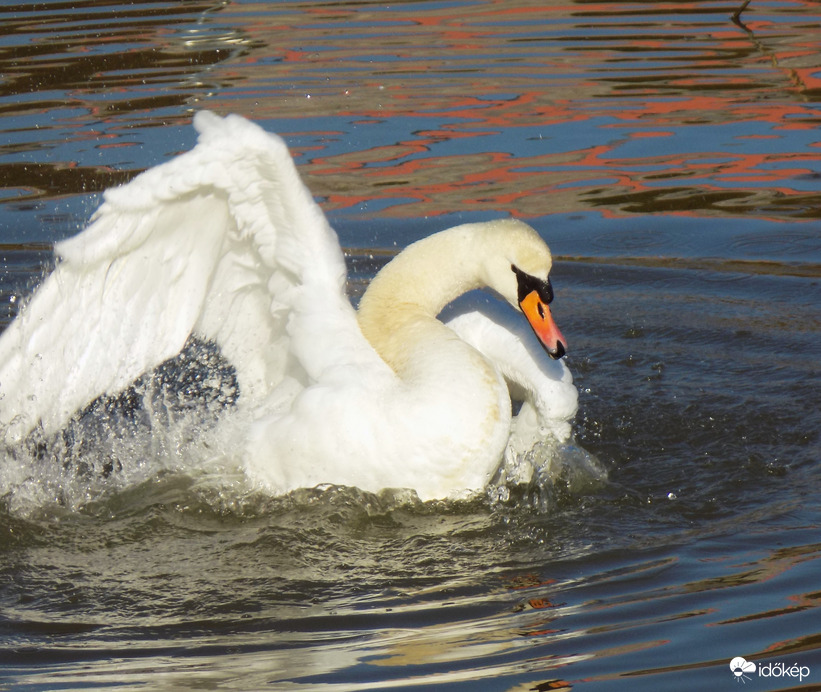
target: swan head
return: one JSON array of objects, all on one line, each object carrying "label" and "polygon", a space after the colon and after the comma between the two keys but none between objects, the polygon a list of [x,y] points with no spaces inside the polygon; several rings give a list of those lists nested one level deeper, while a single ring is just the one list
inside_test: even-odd
[{"label": "swan head", "polygon": [[413,331],[408,328],[420,315],[434,319],[449,303],[468,291],[487,287],[497,293],[525,316],[540,342],[552,359],[559,359],[566,354],[566,341],[553,320],[549,307],[553,294],[549,278],[552,267],[552,256],[546,243],[532,227],[514,218],[460,225],[424,238],[408,246],[377,274],[360,300],[358,311],[359,324],[365,337],[388,364],[397,371],[401,370],[413,345],[423,345],[412,339]]},{"label": "swan head", "polygon": [[567,350],[566,341],[553,319],[549,306],[553,299],[553,291],[550,279],[550,272],[552,268],[552,256],[547,245],[533,228],[520,221],[510,219],[491,223],[493,232],[498,229],[503,240],[503,251],[490,257],[485,268],[485,279],[488,286],[498,292],[514,307],[522,312],[542,345],[551,358],[559,359],[565,355]]}]

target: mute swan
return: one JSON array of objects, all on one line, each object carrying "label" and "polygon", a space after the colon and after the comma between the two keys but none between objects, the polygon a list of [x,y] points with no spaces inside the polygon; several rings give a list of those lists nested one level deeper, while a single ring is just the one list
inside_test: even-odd
[{"label": "mute swan", "polygon": [[[104,201],[85,231],[56,245],[57,266],[0,338],[0,423],[7,446],[21,443],[34,429],[56,433],[81,409],[101,395],[121,392],[134,380],[180,352],[191,335],[215,344],[236,370],[238,402],[251,421],[245,437],[244,466],[250,480],[277,494],[325,483],[352,485],[373,491],[388,487],[413,488],[423,501],[483,490],[505,455],[522,452],[546,434],[567,440],[578,397],[564,362],[565,341],[551,317],[550,250],[534,230],[520,221],[504,220],[458,226],[412,244],[381,270],[364,294],[357,313],[345,293],[346,269],[336,235],[300,178],[284,142],[241,117],[199,112],[193,120],[199,135],[197,147],[104,194]],[[526,335],[493,312],[466,312],[446,326],[435,317],[463,292],[489,286],[526,317],[553,362],[534,350]],[[509,385],[526,401],[516,419],[512,418]]]}]

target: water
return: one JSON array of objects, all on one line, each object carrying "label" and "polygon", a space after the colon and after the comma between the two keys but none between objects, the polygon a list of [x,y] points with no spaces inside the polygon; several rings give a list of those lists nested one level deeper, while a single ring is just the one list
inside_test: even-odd
[{"label": "water", "polygon": [[[450,689],[454,690],[635,689],[817,689],[821,682],[818,611],[821,390],[818,377],[821,238],[819,227],[819,19],[815,2],[751,1],[738,27],[729,20],[734,2],[572,2],[557,6],[523,2],[324,3],[45,3],[0,7],[0,131],[2,314],[8,320],[50,265],[50,243],[77,232],[96,205],[96,193],[194,144],[190,113],[199,108],[242,113],[288,138],[309,186],[323,203],[349,252],[352,292],[357,293],[386,257],[413,240],[460,221],[518,214],[541,231],[556,255],[554,315],[570,344],[568,362],[581,393],[575,437],[608,467],[607,483],[547,483],[469,502],[421,504],[403,496],[324,487],[277,499],[250,492],[217,461],[203,473],[191,469],[197,442],[157,437],[126,480],[75,480],[70,503],[22,497],[8,456],[3,462],[4,509],[0,515],[0,686],[12,689]],[[736,676],[728,665],[736,655],[758,664],[756,671]],[[44,488],[51,469],[24,487]]]}]

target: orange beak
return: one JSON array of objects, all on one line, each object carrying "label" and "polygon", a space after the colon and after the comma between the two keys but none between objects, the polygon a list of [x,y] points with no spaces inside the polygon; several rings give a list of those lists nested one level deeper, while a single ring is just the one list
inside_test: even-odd
[{"label": "orange beak", "polygon": [[554,321],[547,303],[541,298],[537,290],[533,290],[522,298],[519,303],[521,309],[539,340],[552,359],[559,359],[566,354],[566,341]]}]

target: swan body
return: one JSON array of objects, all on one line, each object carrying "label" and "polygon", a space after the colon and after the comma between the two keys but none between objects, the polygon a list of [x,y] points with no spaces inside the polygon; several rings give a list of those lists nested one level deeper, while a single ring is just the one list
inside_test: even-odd
[{"label": "swan body", "polygon": [[[108,191],[87,230],[55,246],[58,264],[0,339],[0,425],[7,445],[18,444],[36,429],[53,434],[98,396],[117,394],[137,378],[179,353],[191,336],[215,343],[236,371],[239,407],[250,422],[244,438],[243,464],[250,480],[276,494],[324,483],[354,485],[362,489],[411,488],[424,500],[468,494],[483,489],[506,455],[521,454],[545,435],[567,440],[576,406],[576,390],[562,361],[566,343],[549,315],[551,254],[537,233],[523,222],[504,220],[454,227],[409,246],[379,272],[354,310],[345,292],[346,268],[336,235],[301,180],[284,142],[239,116],[221,118],[205,111],[194,117],[200,140],[194,149],[143,173],[125,186]],[[436,318],[457,296],[488,286],[529,320],[532,332],[520,315],[484,309],[464,311],[445,324]],[[511,392],[525,402],[516,418],[511,413]]]}]

